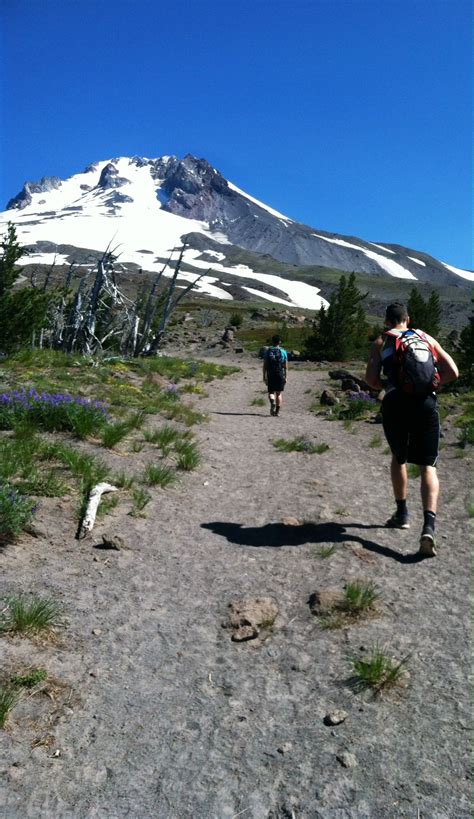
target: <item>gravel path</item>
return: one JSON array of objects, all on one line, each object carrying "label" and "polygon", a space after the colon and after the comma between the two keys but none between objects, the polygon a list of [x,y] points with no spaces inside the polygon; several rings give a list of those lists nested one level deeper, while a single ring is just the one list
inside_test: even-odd
[{"label": "gravel path", "polygon": [[[326,373],[304,365],[292,367],[282,417],[271,418],[266,407],[251,406],[252,399],[263,395],[259,363],[242,363],[242,372],[209,386],[209,396],[198,403],[211,419],[197,430],[204,464],[176,487],[154,493],[145,518],[131,518],[119,510],[97,526],[95,544],[104,530],[121,533],[129,548],[106,552],[74,539],[64,501],[52,498],[43,521],[48,537],[26,538],[3,552],[2,596],[32,591],[61,600],[68,618],[58,643],[1,638],[6,667],[42,664],[58,683],[49,697],[34,697],[18,705],[0,741],[4,793],[0,795],[0,815],[5,818],[132,819],[350,819],[466,819],[470,818],[468,648],[470,628],[469,593],[469,529],[466,508],[471,458],[455,458],[454,432],[447,432],[441,465],[440,554],[435,560],[414,561],[421,521],[418,481],[412,481],[412,529],[403,533],[382,528],[392,509],[385,445],[369,446],[382,427],[358,422],[351,431],[309,413],[309,406],[325,385]],[[307,604],[316,588],[341,588],[350,577],[375,581],[382,595],[379,616],[341,630],[323,630]],[[376,698],[350,689],[348,655],[362,653],[378,643],[399,659],[408,655],[409,685]],[[279,604],[278,618],[263,639],[237,644],[223,626],[229,602],[236,598],[270,596]],[[271,444],[273,438],[306,434],[331,447],[324,454],[280,453]],[[324,715],[337,707],[348,711],[347,720],[334,727],[324,725]],[[321,546],[336,545],[331,557],[320,557]],[[288,516],[298,519],[299,527],[281,523]]]}]

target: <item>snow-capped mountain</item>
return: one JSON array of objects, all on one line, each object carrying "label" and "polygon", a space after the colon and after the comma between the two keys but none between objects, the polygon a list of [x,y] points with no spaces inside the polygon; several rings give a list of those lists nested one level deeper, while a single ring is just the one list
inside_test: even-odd
[{"label": "snow-capped mountain", "polygon": [[[22,263],[66,264],[72,262],[91,263],[108,245],[118,249],[121,263],[152,272],[160,270],[175,248],[179,248],[186,236],[188,245],[184,257],[181,279],[191,281],[205,270],[206,274],[197,284],[197,291],[223,300],[248,294],[275,302],[314,310],[327,303],[318,287],[299,279],[298,269],[317,266],[378,277],[391,277],[440,285],[466,285],[474,280],[474,272],[458,269],[420,252],[395,245],[379,244],[317,230],[294,221],[255,199],[229,182],[204,160],[187,155],[182,161],[171,155],[155,159],[125,157],[98,162],[65,180],[50,176],[37,183],[28,182],[0,216],[0,231],[9,220],[15,223],[19,239],[31,251]],[[241,263],[242,248],[252,260],[252,265]],[[269,272],[271,259],[276,260],[277,275]]]}]

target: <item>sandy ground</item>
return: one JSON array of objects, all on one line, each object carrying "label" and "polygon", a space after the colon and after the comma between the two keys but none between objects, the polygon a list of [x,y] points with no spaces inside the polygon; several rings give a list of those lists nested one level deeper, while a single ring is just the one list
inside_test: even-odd
[{"label": "sandy ground", "polygon": [[[259,362],[244,362],[240,373],[209,386],[209,396],[198,403],[211,419],[197,430],[204,464],[175,488],[154,491],[145,519],[127,516],[125,504],[97,525],[92,541],[76,542],[64,499],[51,499],[39,513],[46,537],[27,537],[2,552],[1,596],[31,592],[56,598],[65,607],[65,625],[54,643],[2,637],[3,666],[44,665],[54,682],[46,694],[23,700],[0,735],[2,782],[0,815],[9,819],[55,817],[63,819],[149,819],[346,819],[467,819],[470,815],[469,696],[468,675],[470,543],[466,507],[472,460],[455,458],[455,431],[447,431],[440,466],[439,557],[421,562],[414,559],[421,525],[418,481],[411,482],[411,529],[405,533],[382,528],[392,509],[385,448],[367,446],[382,427],[358,422],[354,433],[309,412],[310,388],[319,394],[328,375],[302,365],[291,368],[283,416],[271,419],[266,408],[251,406],[251,400],[263,394]],[[318,588],[341,588],[348,578],[374,580],[382,594],[379,616],[342,630],[323,630],[307,605],[310,594]],[[376,645],[408,660],[409,686],[375,698],[351,690],[348,656]],[[238,597],[272,596],[280,611],[265,639],[237,644],[222,626],[229,603]],[[304,433],[331,447],[325,454],[279,453],[271,440]],[[95,548],[104,530],[121,533],[129,548],[113,552]],[[333,708],[345,708],[349,717],[337,727],[325,726],[324,715]],[[337,758],[350,751],[357,764],[345,768]],[[320,547],[335,543],[336,552],[323,560]],[[301,526],[283,525],[284,516],[296,517]],[[119,467],[133,471],[133,455]]]}]

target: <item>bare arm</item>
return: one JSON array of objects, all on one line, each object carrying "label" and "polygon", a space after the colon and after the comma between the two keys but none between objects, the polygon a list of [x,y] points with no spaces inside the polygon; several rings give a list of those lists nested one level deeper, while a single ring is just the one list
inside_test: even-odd
[{"label": "bare arm", "polygon": [[447,384],[457,379],[459,375],[458,367],[451,356],[447,353],[435,339],[432,339],[433,345],[437,354],[437,367],[441,380],[441,384]]},{"label": "bare arm", "polygon": [[379,390],[383,388],[380,378],[381,364],[381,357],[380,352],[382,344],[382,338],[380,337],[372,343],[370,353],[369,359],[366,370],[365,379],[368,385]]},{"label": "bare arm", "polygon": [[267,370],[266,361],[264,357],[263,364],[263,380],[266,384],[267,382]]}]

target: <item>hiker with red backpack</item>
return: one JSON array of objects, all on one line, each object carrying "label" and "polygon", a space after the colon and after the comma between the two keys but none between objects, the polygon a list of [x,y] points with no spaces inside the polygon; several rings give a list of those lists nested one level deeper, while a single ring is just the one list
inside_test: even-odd
[{"label": "hiker with red backpack", "polygon": [[397,509],[385,525],[392,528],[409,529],[407,502],[408,481],[406,463],[419,464],[421,472],[421,495],[424,517],[419,550],[420,556],[431,557],[436,555],[435,542],[435,529],[439,484],[436,467],[438,456],[440,428],[436,392],[440,385],[451,382],[458,377],[458,368],[451,357],[436,340],[420,330],[409,328],[409,317],[405,306],[397,302],[386,307],[385,322],[386,331],[373,342],[366,372],[366,382],[375,389],[386,389],[382,404],[382,415],[384,432],[392,453],[391,478]]},{"label": "hiker with red backpack", "polygon": [[267,386],[270,405],[270,414],[273,416],[279,416],[282,404],[282,394],[287,381],[288,365],[288,359],[287,352],[281,346],[281,340],[280,336],[276,335],[272,337],[272,345],[264,352],[263,367],[263,379]]}]

